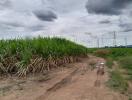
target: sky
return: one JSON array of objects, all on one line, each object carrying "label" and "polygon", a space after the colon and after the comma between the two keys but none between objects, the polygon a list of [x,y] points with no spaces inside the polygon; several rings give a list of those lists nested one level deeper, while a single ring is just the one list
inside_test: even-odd
[{"label": "sky", "polygon": [[0,0],[0,39],[8,39],[22,37],[30,37],[45,36],[49,36],[53,37],[54,36],[63,37],[68,39],[79,43],[89,47],[93,47],[97,46],[97,40],[99,40],[99,44],[102,46],[108,45],[112,45],[113,43],[113,33],[116,32],[117,41],[117,45],[123,45],[128,44],[132,44],[132,38],[131,40],[132,32],[132,0]]}]

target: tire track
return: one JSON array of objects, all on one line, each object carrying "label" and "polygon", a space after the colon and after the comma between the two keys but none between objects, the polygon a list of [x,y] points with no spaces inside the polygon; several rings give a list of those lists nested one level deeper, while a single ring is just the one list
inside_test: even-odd
[{"label": "tire track", "polygon": [[78,74],[79,68],[77,68],[73,71],[67,76],[60,81],[58,82],[50,88],[48,89],[47,90],[45,94],[37,98],[36,100],[45,100],[51,93],[56,91],[62,88],[63,87],[64,87],[71,83],[72,79],[73,76],[76,75],[77,72]]}]

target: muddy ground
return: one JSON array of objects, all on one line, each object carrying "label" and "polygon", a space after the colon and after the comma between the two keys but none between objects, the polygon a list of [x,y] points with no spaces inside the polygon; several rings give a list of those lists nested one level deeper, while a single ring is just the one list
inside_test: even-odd
[{"label": "muddy ground", "polygon": [[[70,64],[67,64],[51,71],[48,73],[43,74],[45,75],[35,75],[31,77],[20,79],[14,77],[8,78],[1,78],[0,81],[0,100],[127,100],[129,99],[125,96],[113,91],[107,87],[106,88],[106,83],[109,78],[108,76],[107,67],[105,67],[105,73],[103,76],[99,76],[97,79],[97,69],[93,69],[93,67],[91,67],[91,62],[96,62],[94,63],[98,64],[98,62],[105,62],[105,60],[101,58],[93,57],[95,56],[91,56],[88,58],[81,59],[81,62],[74,63]],[[98,85],[94,85],[97,81],[98,79]]]}]

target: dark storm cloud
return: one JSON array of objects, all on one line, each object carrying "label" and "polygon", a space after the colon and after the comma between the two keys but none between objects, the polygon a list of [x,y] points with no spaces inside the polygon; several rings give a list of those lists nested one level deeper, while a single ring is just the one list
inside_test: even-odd
[{"label": "dark storm cloud", "polygon": [[0,22],[0,28],[3,28],[8,30],[14,28],[22,28],[26,29],[30,31],[37,31],[44,30],[44,25],[40,24],[30,25],[32,26],[24,25],[23,23],[15,22],[1,21]]},{"label": "dark storm cloud", "polygon": [[53,21],[58,18],[57,17],[57,16],[54,12],[50,11],[36,10],[38,11],[35,11],[33,12],[37,18],[43,21]]},{"label": "dark storm cloud", "polygon": [[130,11],[130,15],[132,16],[132,11]]},{"label": "dark storm cloud", "polygon": [[108,20],[104,20],[99,22],[101,24],[110,24],[112,22]]},{"label": "dark storm cloud", "polygon": [[130,29],[124,29],[123,32],[132,32],[132,28]]},{"label": "dark storm cloud", "polygon": [[0,30],[8,30],[16,28],[24,27],[25,26],[21,23],[13,21],[7,21],[9,20],[6,21],[0,20]]},{"label": "dark storm cloud", "polygon": [[132,23],[120,23],[119,26],[123,31],[124,32],[128,32],[132,31]]},{"label": "dark storm cloud", "polygon": [[37,25],[35,26],[31,26],[27,28],[32,31],[37,31],[44,30],[44,25]]},{"label": "dark storm cloud", "polygon": [[15,22],[3,22],[3,25],[14,27],[23,27],[25,26],[21,23]]},{"label": "dark storm cloud", "polygon": [[87,5],[86,3],[86,8],[89,13],[100,14],[113,15],[117,15],[121,14],[122,10],[123,9],[128,5],[131,3],[132,3],[132,0],[88,0]]},{"label": "dark storm cloud", "polygon": [[128,27],[129,25],[129,23],[121,23],[120,22],[119,27],[123,28],[124,27]]},{"label": "dark storm cloud", "polygon": [[11,1],[9,0],[0,0],[0,9],[8,8],[11,7]]}]

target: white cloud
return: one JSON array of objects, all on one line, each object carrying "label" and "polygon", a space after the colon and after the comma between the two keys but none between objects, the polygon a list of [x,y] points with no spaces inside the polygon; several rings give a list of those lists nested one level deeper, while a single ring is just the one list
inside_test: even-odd
[{"label": "white cloud", "polygon": [[[88,13],[86,8],[85,7],[87,0],[36,0],[2,0],[5,2],[0,3],[0,37],[3,38],[9,38],[18,37],[19,35],[23,37],[26,36],[36,36],[40,35],[45,36],[55,36],[55,35],[59,36],[66,37],[73,40],[78,40],[78,42],[87,45],[92,45],[89,43],[94,43],[92,44],[96,45],[96,38],[93,42],[90,36],[85,34],[86,32],[88,33],[92,33],[92,37],[98,36],[98,37],[104,34],[115,31],[121,31],[129,29],[129,31],[132,27],[126,27],[125,25],[127,24],[132,25],[130,22],[131,20],[130,16],[132,11],[131,6],[129,6],[125,9],[123,9],[122,15],[115,15],[109,16],[105,15],[91,14]],[[44,11],[43,13],[44,17],[42,18],[47,18],[47,16],[45,17],[46,10],[47,11],[53,12],[54,15],[55,13],[57,17],[52,16],[50,20],[48,21],[44,20],[40,20],[33,12],[37,12],[35,11]],[[99,23],[107,20],[111,23]],[[125,34],[129,34],[131,32],[129,32]],[[54,20],[51,19],[53,18]]]}]

